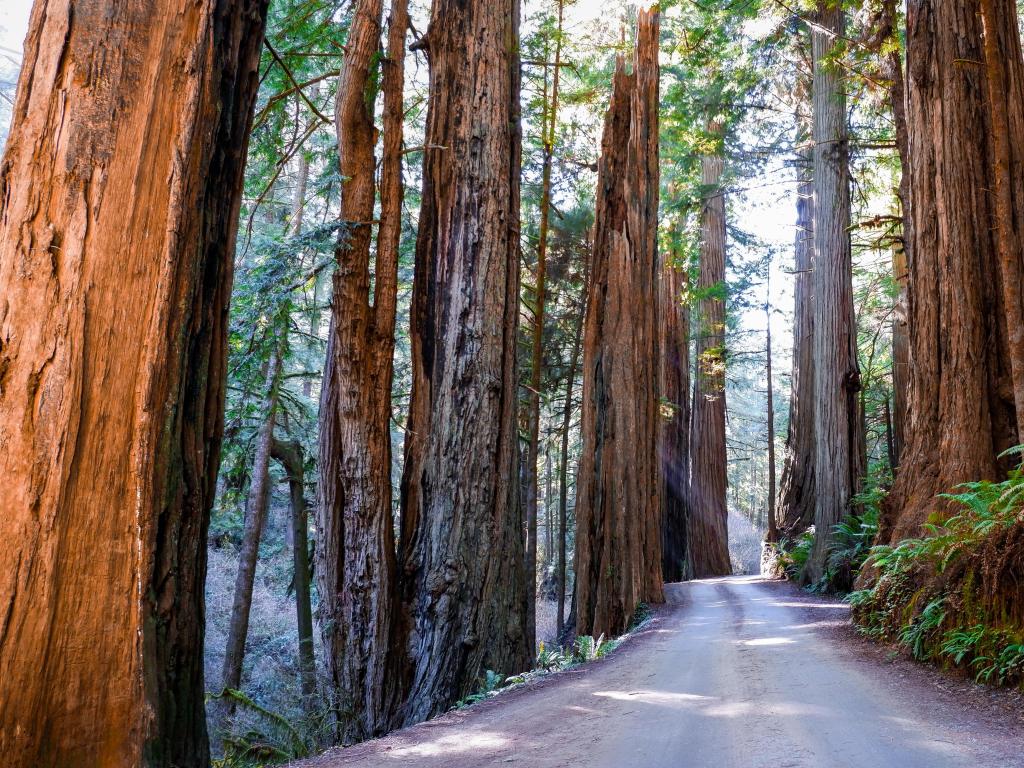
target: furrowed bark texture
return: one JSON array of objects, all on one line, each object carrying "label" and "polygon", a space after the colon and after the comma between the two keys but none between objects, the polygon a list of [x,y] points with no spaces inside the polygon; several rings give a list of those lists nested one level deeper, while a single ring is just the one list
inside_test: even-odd
[{"label": "furrowed bark texture", "polygon": [[815,446],[814,417],[814,364],[813,360],[814,316],[813,280],[814,258],[814,192],[811,151],[801,154],[800,171],[802,175],[797,192],[797,219],[794,267],[793,353],[789,423],[781,482],[778,514],[783,537],[794,539],[814,523],[814,468]]},{"label": "furrowed bark texture", "polygon": [[[691,419],[691,462],[687,540],[687,579],[731,574],[727,524],[727,460],[725,436],[726,402],[725,379],[725,270],[727,241],[725,193],[721,185],[724,163],[722,156],[707,156],[702,159],[702,183],[704,190],[701,218],[700,262],[698,288],[702,295],[698,308],[696,323],[696,368]],[[711,133],[718,133],[718,126],[711,125]]]},{"label": "furrowed bark texture", "polygon": [[857,492],[863,472],[861,464],[861,423],[859,407],[860,376],[857,357],[850,235],[849,147],[844,79],[838,66],[828,60],[845,28],[844,11],[832,0],[820,2],[811,39],[814,68],[812,93],[813,115],[815,209],[814,214],[814,376],[815,484],[815,542],[805,570],[805,578],[814,583],[824,575],[827,556],[832,544],[834,526],[850,513],[850,500]]},{"label": "furrowed bark texture", "polygon": [[576,631],[583,635],[619,635],[625,631],[640,601],[662,602],[661,553],[661,473],[658,458],[659,404],[658,383],[659,367],[658,306],[659,260],[657,250],[658,183],[658,13],[641,11],[638,19],[637,46],[631,75],[621,57],[617,63],[599,167],[594,240],[584,338],[582,440],[576,507]]},{"label": "furrowed bark texture", "polygon": [[519,290],[519,5],[515,0],[434,0],[432,22],[423,41],[431,66],[423,188],[412,304],[413,387],[402,489],[403,616],[410,687],[402,718],[408,724],[442,712],[473,690],[485,669],[507,674],[524,670],[532,660],[525,625],[524,539],[519,501],[516,354]]},{"label": "furrowed bark texture", "polygon": [[[398,591],[391,490],[391,390],[393,366],[398,239],[400,231],[402,118],[401,105],[407,17],[403,0],[394,3],[388,58],[379,65],[382,0],[362,0],[355,7],[347,45],[347,54],[339,79],[336,116],[342,187],[342,219],[346,226],[338,246],[330,333],[321,408],[318,580],[327,664],[339,701],[338,737],[347,744],[389,731],[401,696],[400,678],[392,674]],[[384,159],[381,168],[381,220],[371,295],[370,252],[376,199],[372,84],[375,66],[383,66],[385,98]]]},{"label": "furrowed bark texture", "polygon": [[685,267],[669,263],[663,266],[660,279],[661,325],[661,397],[671,410],[670,414],[663,414],[660,423],[660,454],[663,484],[662,499],[662,576],[667,583],[685,580],[686,542],[689,473],[690,369],[689,308],[684,302],[688,276]]},{"label": "furrowed bark texture", "polygon": [[[983,24],[978,2],[913,0],[908,4],[908,119],[911,152],[910,179],[912,226],[909,277],[910,395],[906,426],[906,447],[893,490],[884,508],[880,541],[889,543],[921,534],[921,526],[932,514],[947,511],[934,496],[964,482],[1001,476],[999,453],[1018,442],[1007,324],[1019,326],[1023,319],[1006,312],[998,240],[1008,222],[999,212],[999,189],[1011,191],[1012,214],[1009,224],[1021,231],[1021,154],[1024,150],[1021,116],[1022,62],[1015,7],[1010,1],[996,4],[998,66],[1002,67],[1003,88],[990,94]],[[991,132],[1008,131],[1009,169],[997,162]],[[990,99],[1005,99],[1007,126],[994,124]]]},{"label": "furrowed bark texture", "polygon": [[34,5],[11,132],[0,170],[0,462],[5,507],[0,526],[0,755],[14,768],[80,765],[204,766],[208,763],[202,660],[207,529],[221,442],[227,319],[239,201],[266,5],[263,1],[107,4],[67,0]]}]

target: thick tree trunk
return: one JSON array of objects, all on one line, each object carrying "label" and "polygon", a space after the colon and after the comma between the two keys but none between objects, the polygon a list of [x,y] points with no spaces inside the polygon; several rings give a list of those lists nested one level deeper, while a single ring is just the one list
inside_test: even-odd
[{"label": "thick tree trunk", "polygon": [[617,60],[599,167],[594,242],[584,340],[583,446],[577,485],[576,522],[576,631],[585,635],[619,635],[626,629],[640,601],[662,602],[661,553],[661,473],[658,458],[659,402],[658,278],[657,227],[658,205],[658,12],[639,12],[634,71],[628,75],[624,59]]},{"label": "thick tree trunk", "polygon": [[[726,402],[725,380],[726,362],[725,337],[725,271],[727,240],[725,194],[721,185],[724,163],[722,156],[707,156],[702,159],[702,179],[704,199],[702,204],[700,258],[698,290],[701,294],[696,325],[696,371],[691,418],[691,462],[687,540],[687,577],[692,579],[731,574],[727,524],[727,455],[725,437]],[[721,132],[718,125],[710,125],[710,132],[716,136]]]},{"label": "thick tree trunk", "polygon": [[519,8],[517,0],[434,0],[431,25],[420,45],[426,49],[431,66],[423,186],[412,308],[413,387],[402,490],[403,607],[411,679],[403,720],[408,724],[436,715],[473,690],[485,669],[508,674],[528,668],[533,640],[526,637],[524,551],[519,500],[516,354],[519,288]]},{"label": "thick tree trunk", "polygon": [[686,579],[686,537],[688,512],[687,499],[690,465],[689,448],[690,402],[690,363],[689,308],[685,303],[688,275],[685,265],[667,263],[662,268],[660,280],[661,324],[661,399],[671,411],[661,417],[659,442],[663,484],[662,499],[662,577],[667,582],[677,582]]},{"label": "thick tree trunk", "polygon": [[[911,0],[908,6],[908,120],[911,150],[910,181],[913,220],[909,277],[909,329],[912,366],[905,449],[892,493],[885,506],[879,540],[886,543],[921,534],[921,524],[945,508],[934,496],[966,481],[997,478],[1004,472],[997,455],[1018,442],[1008,325],[1018,327],[1023,320],[1009,312],[1004,300],[998,239],[1007,223],[999,211],[1001,190],[1011,190],[1011,223],[1019,233],[1024,198],[1020,186],[1024,133],[1021,120],[1022,59],[1014,3],[1002,1],[996,5],[995,57],[986,52],[978,1]],[[1011,167],[1000,162],[991,138],[993,131],[1006,133]],[[987,79],[994,59],[1002,69],[1002,88],[990,88]],[[993,120],[992,99],[1004,101],[1007,123],[1001,126]]]},{"label": "thick tree trunk", "polygon": [[293,548],[293,576],[292,587],[295,593],[298,636],[298,665],[302,693],[307,699],[315,692],[316,686],[311,601],[311,573],[308,546],[308,516],[304,490],[304,460],[302,446],[298,441],[282,442],[274,439],[271,450],[272,457],[278,461],[286,472],[290,495],[290,517]]},{"label": "thick tree trunk", "polygon": [[0,436],[4,505],[0,528],[0,753],[12,768],[81,765],[203,766],[208,763],[202,660],[206,530],[219,460],[224,392],[227,315],[239,202],[266,2],[230,2],[98,4],[65,0],[36,5],[31,19],[11,131],[0,170]]},{"label": "thick tree trunk", "polygon": [[814,72],[812,95],[814,118],[814,183],[815,195],[814,228],[815,257],[814,266],[814,387],[815,459],[815,542],[805,570],[805,578],[812,583],[822,578],[833,539],[833,527],[850,513],[850,500],[857,492],[862,475],[859,400],[860,383],[852,281],[852,262],[850,236],[849,148],[844,80],[838,67],[827,60],[845,29],[844,10],[833,0],[821,0],[812,37]]},{"label": "thick tree trunk", "polygon": [[[249,492],[246,505],[243,538],[241,544],[220,688],[236,690],[240,688],[252,597],[260,544],[267,515],[270,493],[269,468],[275,428],[277,403],[281,378],[284,326],[279,319],[270,331],[274,338],[274,348],[267,369],[264,396],[259,412],[265,415],[257,437]],[[225,714],[233,710],[232,699],[225,699],[221,707]]]},{"label": "thick tree trunk", "polygon": [[[379,64],[382,0],[361,0],[355,7],[347,43],[347,55],[339,79],[336,113],[340,168],[343,179],[341,216],[346,228],[338,247],[329,343],[321,405],[318,520],[319,536],[317,577],[321,600],[320,617],[331,681],[339,698],[338,736],[346,743],[379,735],[390,729],[402,694],[400,678],[393,673],[398,590],[391,488],[391,391],[393,364],[398,238],[400,232],[402,108],[407,17],[405,0],[393,2],[388,57]],[[381,217],[371,299],[370,255],[376,196],[373,82],[377,65],[384,67],[384,156],[381,168]]]},{"label": "thick tree trunk", "polygon": [[[789,420],[777,515],[783,537],[794,539],[814,523],[815,474],[814,387],[814,336],[815,314],[814,289],[814,209],[813,148],[807,145],[798,152],[797,224],[794,252],[794,273],[793,352]],[[810,140],[809,130],[801,126],[801,139]]]}]

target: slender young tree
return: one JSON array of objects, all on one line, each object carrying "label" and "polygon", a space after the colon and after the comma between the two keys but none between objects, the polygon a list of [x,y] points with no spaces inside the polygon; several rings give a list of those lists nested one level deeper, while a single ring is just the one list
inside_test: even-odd
[{"label": "slender young tree", "polygon": [[661,570],[661,473],[658,458],[659,396],[658,279],[657,226],[659,197],[658,140],[659,14],[655,11],[640,11],[632,73],[628,73],[622,56],[617,61],[599,165],[594,241],[584,339],[582,441],[576,508],[576,631],[585,635],[619,635],[626,629],[639,603],[663,601]]},{"label": "slender young tree", "polygon": [[526,632],[526,579],[522,516],[519,502],[516,351],[519,297],[519,187],[521,148],[520,117],[519,7],[518,0],[434,0],[431,26],[416,45],[428,53],[430,72],[420,223],[417,243],[411,319],[413,387],[402,489],[403,620],[409,687],[403,715],[406,724],[439,714],[473,690],[485,669],[505,674],[524,670],[530,664],[532,643]]},{"label": "slender young tree", "polygon": [[662,503],[662,573],[665,582],[677,582],[686,579],[686,533],[688,521],[688,501],[687,496],[690,465],[689,446],[690,408],[690,355],[689,310],[686,300],[688,273],[684,265],[674,264],[670,259],[663,265],[660,278],[661,326],[661,398],[669,413],[663,414],[660,424],[660,453],[663,480]]},{"label": "slender young tree", "polygon": [[[327,665],[343,716],[338,723],[338,736],[345,742],[359,741],[389,731],[402,694],[400,677],[393,675],[398,592],[391,484],[391,398],[402,190],[401,177],[405,38],[408,22],[406,0],[392,0],[387,58],[379,57],[383,0],[360,0],[355,6],[337,92],[336,119],[342,187],[343,234],[338,245],[329,341],[321,404],[318,523],[319,537],[317,573]],[[379,230],[372,282],[370,269],[376,199],[376,171],[373,84],[380,66],[383,70],[384,113]]]},{"label": "slender young tree", "polygon": [[547,98],[547,76],[545,72],[545,100],[542,124],[543,155],[538,246],[531,349],[531,374],[528,398],[528,435],[526,465],[527,492],[526,497],[527,537],[526,552],[527,589],[527,634],[529,638],[536,638],[536,588],[539,438],[541,389],[543,378],[543,348],[546,294],[546,272],[550,219],[553,161],[558,120],[563,39],[564,0],[557,0],[554,60],[552,64],[550,99]]},{"label": "slender young tree", "polygon": [[834,526],[849,514],[851,500],[858,490],[863,473],[861,462],[862,435],[858,393],[861,387],[857,353],[857,333],[854,313],[850,232],[849,148],[844,77],[835,59],[837,44],[845,35],[845,13],[837,0],[820,0],[812,33],[813,84],[812,88],[814,161],[814,264],[813,277],[815,317],[813,351],[814,370],[815,492],[815,542],[804,573],[807,580],[816,583],[825,573],[826,562],[832,542]]},{"label": "slender young tree", "polygon": [[[558,531],[557,589],[556,636],[561,641],[565,632],[565,609],[567,586],[568,490],[569,441],[573,407],[573,398],[582,348],[583,319],[581,316],[577,322],[566,380],[562,422],[560,431],[561,447],[560,445]],[[585,307],[588,288],[586,276],[583,282],[583,295],[580,300],[580,307]]]},{"label": "slender young tree", "polygon": [[203,694],[205,540],[220,454],[226,361],[227,316],[239,203],[266,7],[266,1],[103,3],[64,0],[34,6],[11,128],[0,171],[0,329],[0,459],[4,504],[0,526],[0,753],[11,768],[40,768],[75,765],[206,766],[209,761]]},{"label": "slender young tree", "polygon": [[[687,576],[692,579],[731,574],[727,524],[727,458],[725,436],[726,404],[725,378],[726,362],[725,335],[725,271],[727,244],[725,193],[722,183],[724,160],[720,153],[702,158],[702,193],[700,258],[698,290],[700,296],[695,324],[696,338],[696,369],[691,416],[691,453],[687,539]],[[719,123],[710,123],[708,132],[720,141],[723,129]]]},{"label": "slender young tree", "polygon": [[768,486],[766,539],[770,544],[779,541],[779,536],[776,515],[776,461],[775,438],[775,417],[772,348],[770,282],[768,288],[769,299],[765,306],[766,322],[766,338],[767,424]]},{"label": "slender young tree", "polygon": [[[232,608],[221,678],[221,689],[236,690],[240,688],[256,571],[259,555],[259,547],[266,521],[270,496],[270,466],[285,344],[287,313],[282,313],[268,330],[272,337],[272,352],[267,367],[263,396],[259,412],[265,416],[257,434],[249,492],[246,505],[244,527],[233,596]],[[226,714],[233,709],[231,697],[222,702],[222,713]]]},{"label": "slender young tree", "polygon": [[280,463],[286,474],[286,479],[289,487],[291,536],[293,549],[293,575],[292,588],[295,594],[298,637],[298,665],[301,690],[308,706],[316,688],[316,679],[311,602],[311,571],[309,559],[308,524],[308,513],[305,496],[305,470],[302,444],[298,440],[282,441],[275,439],[271,448],[271,456]]}]

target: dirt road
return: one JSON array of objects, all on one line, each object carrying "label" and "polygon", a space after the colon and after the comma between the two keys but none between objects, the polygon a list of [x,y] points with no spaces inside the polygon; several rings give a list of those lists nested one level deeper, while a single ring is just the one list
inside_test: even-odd
[{"label": "dirt road", "polygon": [[652,626],[606,660],[549,679],[530,688],[351,749],[330,753],[303,765],[307,768],[410,766],[457,768],[516,765],[532,768],[619,768],[633,766],[648,768],[941,768],[948,766],[1007,768],[1024,765],[1024,726],[1016,700],[944,678],[937,673],[903,661],[893,662],[852,637],[845,628],[846,606],[803,596],[788,586],[747,576],[669,586],[669,603]]}]

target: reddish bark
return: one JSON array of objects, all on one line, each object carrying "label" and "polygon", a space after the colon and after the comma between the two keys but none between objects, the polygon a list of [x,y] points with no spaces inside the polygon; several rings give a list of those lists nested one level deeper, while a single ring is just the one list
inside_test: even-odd
[{"label": "reddish bark", "polygon": [[[722,187],[723,158],[718,155],[702,158],[703,199],[701,217],[700,265],[698,287],[701,296],[695,321],[696,339],[696,369],[691,420],[691,465],[689,495],[690,506],[687,535],[687,578],[701,578],[731,574],[732,569],[728,546],[727,515],[727,452],[725,438],[726,399],[725,380],[726,360],[725,337],[725,270],[727,241],[725,193]],[[713,135],[720,136],[721,127],[713,124],[708,128]]]},{"label": "reddish bark", "polygon": [[[1006,306],[998,238],[1008,225],[1018,232],[1024,211],[1020,169],[1024,145],[1021,113],[1024,79],[1015,5],[1007,0],[994,4],[994,56],[987,55],[978,0],[911,0],[907,8],[908,120],[911,147],[910,180],[912,226],[908,316],[911,362],[911,375],[905,451],[893,490],[884,509],[880,540],[887,543],[919,534],[928,517],[947,511],[936,495],[966,481],[998,478],[1006,468],[997,456],[1019,441],[1008,328],[1018,328],[1023,320]],[[991,66],[1000,67],[1002,88],[990,88]],[[1005,134],[1007,146],[1000,150],[992,142],[993,132]],[[1005,192],[1010,191],[1010,222],[1006,222]],[[1004,102],[1005,112],[991,109],[992,99]],[[1019,250],[1008,254],[1020,262]]]},{"label": "reddish bark", "polygon": [[328,669],[340,701],[339,738],[350,743],[389,731],[402,695],[400,678],[394,674],[398,590],[391,485],[391,407],[398,249],[401,220],[401,157],[405,38],[408,21],[405,0],[393,2],[388,57],[384,64],[384,155],[381,171],[381,217],[371,296],[371,245],[376,196],[374,102],[369,96],[380,47],[382,0],[361,0],[355,7],[347,43],[347,54],[339,79],[336,114],[340,167],[343,178],[341,215],[346,227],[338,248],[328,352],[321,403],[318,580]]},{"label": "reddish bark", "polygon": [[582,440],[576,507],[576,631],[586,635],[620,635],[627,627],[639,603],[663,601],[661,570],[661,474],[657,447],[659,420],[658,383],[659,366],[658,307],[659,259],[657,254],[659,17],[656,11],[640,12],[633,72],[628,74],[622,57],[617,63],[599,167],[594,242],[584,340]]},{"label": "reddish bark", "polygon": [[258,1],[108,4],[67,0],[36,4],[29,29],[10,138],[0,168],[0,468],[4,483],[0,538],[0,754],[14,768],[79,765],[203,766],[209,761],[203,695],[203,623],[206,532],[219,460],[223,412],[227,320],[237,219],[266,3]]}]

